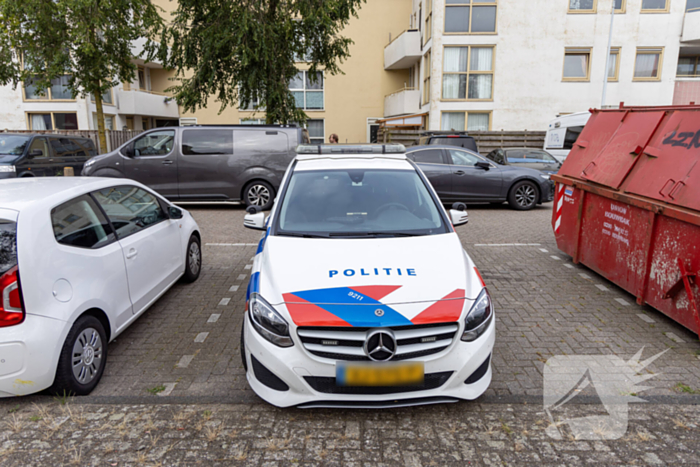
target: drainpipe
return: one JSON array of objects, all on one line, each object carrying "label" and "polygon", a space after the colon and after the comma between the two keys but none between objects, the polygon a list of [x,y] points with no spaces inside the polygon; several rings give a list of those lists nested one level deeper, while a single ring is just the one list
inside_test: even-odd
[{"label": "drainpipe", "polygon": [[615,0],[612,0],[610,24],[608,45],[607,48],[607,55],[606,66],[604,72],[604,79],[602,96],[601,107],[602,108],[605,106],[607,89],[608,77],[608,73],[610,62],[611,43],[612,39],[613,27],[614,20]]}]

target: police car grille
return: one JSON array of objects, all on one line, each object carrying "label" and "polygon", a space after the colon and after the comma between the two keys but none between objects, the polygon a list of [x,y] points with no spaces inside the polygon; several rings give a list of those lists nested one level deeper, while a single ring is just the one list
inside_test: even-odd
[{"label": "police car grille", "polygon": [[335,394],[350,394],[373,395],[389,394],[429,390],[438,388],[446,383],[453,373],[452,371],[426,374],[423,382],[419,385],[395,386],[342,386],[336,385],[336,378],[332,377],[318,377],[308,376],[304,377],[308,384],[315,390],[322,393]]},{"label": "police car grille", "polygon": [[[347,327],[298,327],[297,333],[305,349],[313,355],[334,360],[355,361],[370,361],[363,348],[369,330],[377,328]],[[440,352],[450,346],[459,327],[458,323],[441,323],[437,324],[390,327],[397,340],[397,351],[392,361],[411,359],[430,355]]]}]

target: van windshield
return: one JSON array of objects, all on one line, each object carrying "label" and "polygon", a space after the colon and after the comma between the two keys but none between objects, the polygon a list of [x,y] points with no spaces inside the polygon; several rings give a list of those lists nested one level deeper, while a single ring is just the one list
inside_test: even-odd
[{"label": "van windshield", "polygon": [[347,169],[335,170],[296,171],[292,175],[280,208],[277,235],[295,236],[356,238],[388,236],[392,237],[442,234],[449,232],[437,206],[424,182],[414,170]]},{"label": "van windshield", "polygon": [[30,138],[25,136],[11,135],[0,135],[0,155],[12,155],[17,156],[22,155],[28,142]]},{"label": "van windshield", "polygon": [[17,264],[16,237],[16,223],[1,219],[0,220],[0,275],[2,275]]}]

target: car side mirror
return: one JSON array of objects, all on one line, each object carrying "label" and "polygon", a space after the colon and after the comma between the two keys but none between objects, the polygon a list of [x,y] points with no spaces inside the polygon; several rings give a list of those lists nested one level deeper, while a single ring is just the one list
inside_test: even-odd
[{"label": "car side mirror", "polygon": [[168,209],[168,214],[171,219],[181,219],[183,216],[183,211],[176,207],[170,206]]},{"label": "car side mirror", "polygon": [[258,206],[249,206],[247,209],[247,213],[244,218],[244,227],[256,230],[266,230],[265,223],[265,215]]},{"label": "car side mirror", "polygon": [[133,142],[132,144],[128,144],[122,151],[122,152],[126,157],[133,158],[134,156],[134,147]]},{"label": "car side mirror", "polygon": [[466,210],[460,210],[452,209],[449,211],[452,224],[454,227],[468,223],[469,219],[468,214]]},{"label": "car side mirror", "polygon": [[491,167],[490,163],[482,161],[480,161],[475,164],[476,167],[486,170],[489,170]]},{"label": "car side mirror", "polygon": [[35,157],[42,157],[43,155],[43,150],[39,149],[34,149],[36,150],[33,150],[28,153],[28,157],[32,158]]}]

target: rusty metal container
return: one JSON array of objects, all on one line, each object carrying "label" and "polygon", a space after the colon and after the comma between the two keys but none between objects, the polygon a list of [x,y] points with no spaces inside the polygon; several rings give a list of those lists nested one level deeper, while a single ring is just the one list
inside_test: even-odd
[{"label": "rusty metal container", "polygon": [[552,223],[558,247],[572,257],[575,263],[582,263],[635,296],[638,303],[650,305],[697,334],[700,330],[700,177],[700,106],[648,107],[625,107],[621,104],[619,109],[591,110],[592,115],[557,175],[552,177],[557,183]]}]

